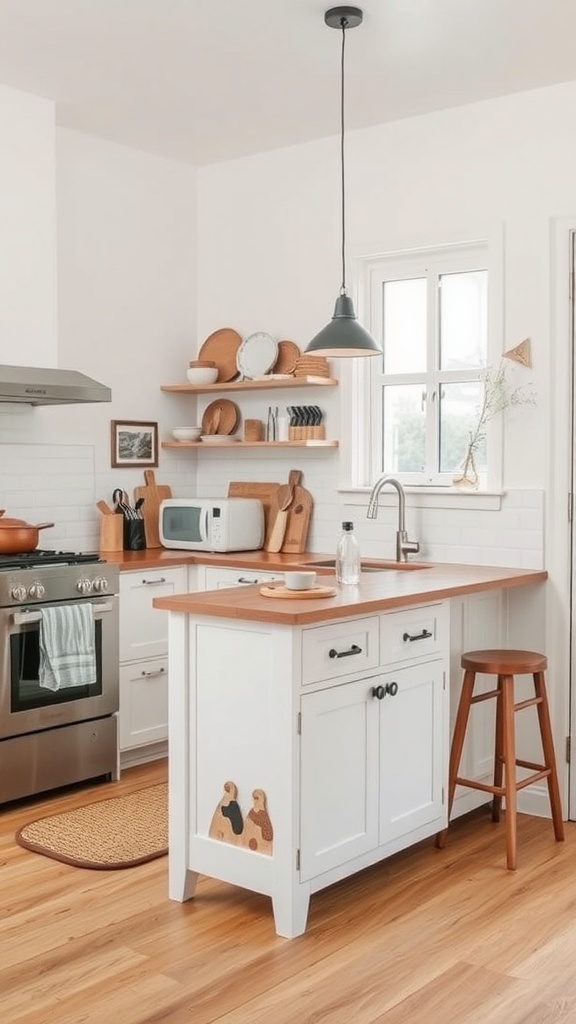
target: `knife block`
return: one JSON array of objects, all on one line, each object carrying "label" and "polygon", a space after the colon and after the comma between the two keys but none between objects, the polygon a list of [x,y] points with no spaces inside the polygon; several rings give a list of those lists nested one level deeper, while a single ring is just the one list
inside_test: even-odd
[{"label": "knife block", "polygon": [[118,551],[123,549],[124,545],[124,538],[123,531],[124,517],[116,513],[111,514],[102,514],[100,522],[100,540],[99,544],[101,552]]}]

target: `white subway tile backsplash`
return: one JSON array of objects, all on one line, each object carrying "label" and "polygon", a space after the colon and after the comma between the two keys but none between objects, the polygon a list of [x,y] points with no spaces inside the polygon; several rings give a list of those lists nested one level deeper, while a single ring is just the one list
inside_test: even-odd
[{"label": "white subway tile backsplash", "polygon": [[[286,481],[290,469],[296,464],[303,472],[303,484],[313,494],[314,506],[307,548],[328,554],[335,550],[344,518],[353,520],[362,553],[367,557],[394,558],[398,508],[394,502],[380,505],[377,520],[366,519],[367,495],[348,503],[341,492],[334,490],[334,463],[331,457],[324,459],[315,452],[282,452],[272,459],[267,451],[261,455],[253,450],[239,450],[232,459],[228,451],[198,454],[194,463],[189,456],[168,456],[155,477],[163,483],[169,483],[177,496],[225,496],[230,480]],[[95,473],[95,448],[88,444],[30,444],[6,440],[0,444],[0,504],[8,514],[31,522],[54,521],[55,527],[42,532],[41,547],[92,551],[98,546],[99,516],[94,504],[99,497],[110,501],[113,488],[119,484],[117,471]],[[501,496],[500,509],[455,507],[426,507],[426,497],[407,494],[406,525],[409,537],[420,541],[419,559],[428,560],[539,568],[544,565],[544,491],[509,491]],[[134,486],[143,482],[142,471],[133,471],[120,482],[132,492]]]}]

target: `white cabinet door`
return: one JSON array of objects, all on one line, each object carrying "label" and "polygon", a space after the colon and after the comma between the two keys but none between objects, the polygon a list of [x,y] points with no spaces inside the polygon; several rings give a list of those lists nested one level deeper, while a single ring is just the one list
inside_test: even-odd
[{"label": "white cabinet door", "polygon": [[152,607],[153,598],[187,592],[187,572],[185,566],[158,569],[120,573],[120,663],[166,655],[168,650],[168,613]]},{"label": "white cabinet door", "polygon": [[124,750],[166,740],[168,732],[168,658],[160,658],[149,662],[131,663],[120,667],[120,712],[119,716],[120,734],[120,749]]},{"label": "white cabinet door", "polygon": [[442,822],[445,755],[445,712],[444,663],[440,660],[388,672],[380,678],[386,694],[378,703],[380,707],[380,843],[384,844],[434,821]]},{"label": "white cabinet door", "polygon": [[301,734],[301,845],[300,876],[303,881],[323,873],[375,848],[378,844],[378,702],[372,696],[372,687],[381,682],[377,676],[304,695],[301,702],[302,715]]}]

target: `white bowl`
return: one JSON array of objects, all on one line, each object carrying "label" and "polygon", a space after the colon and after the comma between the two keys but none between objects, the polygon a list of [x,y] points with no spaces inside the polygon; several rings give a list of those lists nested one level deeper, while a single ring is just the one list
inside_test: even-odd
[{"label": "white bowl", "polygon": [[284,573],[284,582],[287,589],[294,590],[308,590],[314,587],[316,583],[317,575],[316,571],[291,571]]},{"label": "white bowl", "polygon": [[201,427],[188,427],[184,428],[175,428],[172,430],[172,434],[175,440],[180,441],[195,441],[199,440],[201,433]]},{"label": "white bowl", "polygon": [[196,385],[205,385],[215,383],[218,377],[218,367],[189,367],[187,370],[187,377],[189,382]]}]

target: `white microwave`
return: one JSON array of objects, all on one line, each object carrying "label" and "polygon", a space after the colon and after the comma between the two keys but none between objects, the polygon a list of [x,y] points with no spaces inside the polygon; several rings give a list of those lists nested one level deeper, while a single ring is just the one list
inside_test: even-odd
[{"label": "white microwave", "polygon": [[170,498],[161,502],[159,513],[159,531],[161,544],[166,548],[220,552],[256,550],[262,548],[264,541],[264,510],[260,500],[249,498]]}]

